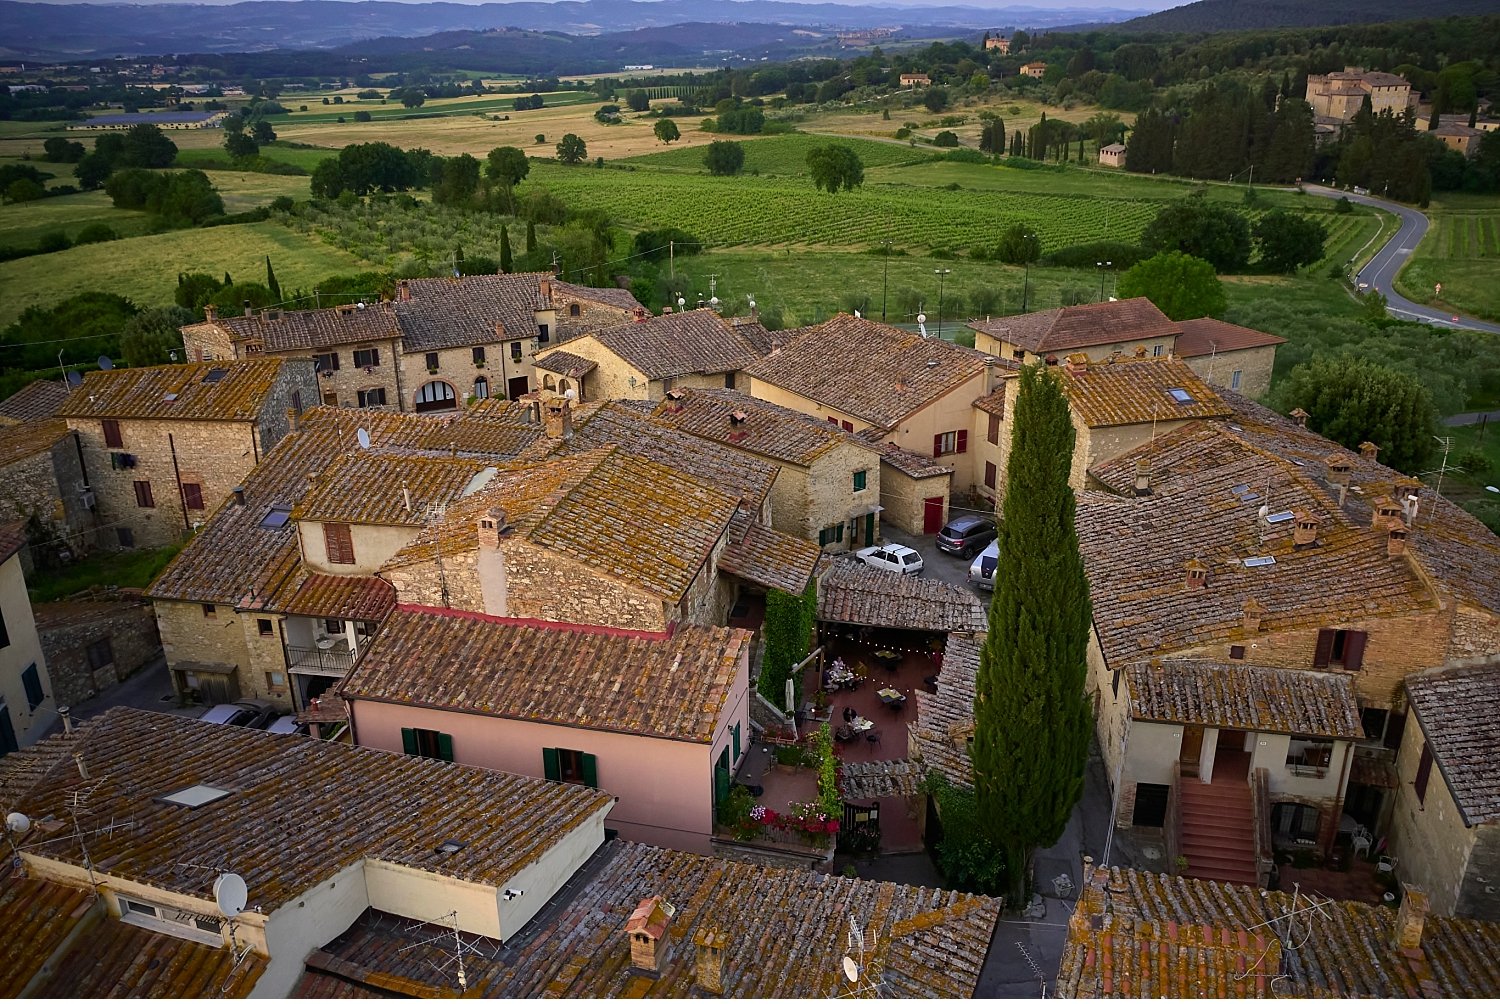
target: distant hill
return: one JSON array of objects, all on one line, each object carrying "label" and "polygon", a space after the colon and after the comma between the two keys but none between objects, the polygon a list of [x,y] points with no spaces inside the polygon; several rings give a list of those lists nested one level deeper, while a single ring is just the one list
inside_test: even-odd
[{"label": "distant hill", "polygon": [[1192,3],[1107,26],[1112,30],[1145,33],[1196,33],[1386,22],[1438,17],[1487,15],[1497,13],[1497,0],[1198,0]]}]

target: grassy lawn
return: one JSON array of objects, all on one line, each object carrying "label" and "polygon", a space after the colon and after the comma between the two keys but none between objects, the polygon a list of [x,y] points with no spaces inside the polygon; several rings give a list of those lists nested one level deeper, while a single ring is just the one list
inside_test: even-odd
[{"label": "grassy lawn", "polygon": [[[336,155],[336,150],[324,148],[299,148],[277,143],[261,147],[260,155],[266,159],[299,167],[311,173],[323,160]],[[227,156],[220,146],[179,150],[175,166],[187,168],[201,168],[203,164],[227,162]],[[294,179],[297,176],[275,176]],[[307,184],[305,177],[301,183]]]},{"label": "grassy lawn", "polygon": [[10,294],[0,299],[0,326],[11,322],[29,305],[50,305],[84,289],[118,293],[143,306],[170,305],[178,272],[202,271],[217,275],[229,271],[255,277],[264,275],[264,256],[270,256],[283,289],[310,288],[315,281],[330,274],[360,270],[364,263],[353,255],[272,222],[183,230],[73,248],[65,251],[0,263],[0,286]]},{"label": "grassy lawn", "polygon": [[121,552],[98,552],[86,559],[63,568],[47,571],[40,569],[30,577],[28,592],[32,603],[50,602],[61,599],[95,586],[115,586],[125,588],[145,588],[181,549],[181,545],[171,545],[162,549]]},{"label": "grassy lawn", "polygon": [[[1432,227],[1397,280],[1397,290],[1413,301],[1500,321],[1500,211],[1493,196],[1486,200],[1471,196],[1464,199],[1449,201],[1464,208],[1430,213]],[[1439,282],[1443,288],[1439,296],[1435,288]]]},{"label": "grassy lawn", "polygon": [[[737,136],[725,134],[712,135],[710,139],[744,142],[745,159],[744,170],[745,174],[807,176],[806,155],[812,148],[839,142],[856,150],[867,171],[867,180],[872,180],[869,172],[872,168],[893,164],[903,164],[926,159],[931,151],[860,139],[844,140],[806,134],[795,133],[769,136]],[[670,149],[630,158],[626,162],[644,169],[673,171],[708,174],[703,164],[703,150],[695,148],[683,148],[675,146]],[[690,124],[684,119],[679,124],[685,134]]]},{"label": "grassy lawn", "polygon": [[0,247],[33,247],[43,234],[60,231],[72,238],[85,226],[94,223],[106,223],[122,236],[136,236],[150,232],[152,225],[148,215],[139,211],[115,209],[102,190],[44,199],[28,203],[12,203],[0,207]]}]

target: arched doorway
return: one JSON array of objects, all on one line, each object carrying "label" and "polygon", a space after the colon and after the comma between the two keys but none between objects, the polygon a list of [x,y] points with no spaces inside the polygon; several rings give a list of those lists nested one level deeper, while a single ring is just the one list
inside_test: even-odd
[{"label": "arched doorway", "polygon": [[474,382],[474,389],[473,393],[476,400],[482,400],[486,399],[490,396],[489,385],[487,379],[481,376],[476,378]]},{"label": "arched doorway", "polygon": [[452,386],[443,380],[429,382],[421,387],[415,396],[415,412],[427,412],[457,408],[456,394]]}]

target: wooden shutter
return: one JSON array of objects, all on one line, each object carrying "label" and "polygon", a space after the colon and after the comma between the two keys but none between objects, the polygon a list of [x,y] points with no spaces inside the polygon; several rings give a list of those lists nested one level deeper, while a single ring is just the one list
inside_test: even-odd
[{"label": "wooden shutter", "polygon": [[416,732],[415,728],[402,728],[401,731],[403,750],[405,754],[414,756],[419,754]]},{"label": "wooden shutter", "polygon": [[1001,424],[1001,420],[1000,416],[991,414],[988,420],[988,430],[987,439],[990,444],[995,445],[999,445],[999,433]]},{"label": "wooden shutter", "polygon": [[325,523],[323,526],[327,561],[331,564],[355,564],[351,530],[347,524],[335,523]]},{"label": "wooden shutter", "polygon": [[933,454],[934,457],[939,457],[943,455],[943,434],[939,433],[934,435]]},{"label": "wooden shutter", "polygon": [[731,733],[732,741],[732,761],[737,763],[741,755],[741,732],[740,723],[736,722],[732,727]]},{"label": "wooden shutter", "polygon": [[1344,655],[1344,665],[1346,669],[1353,670],[1361,669],[1367,637],[1367,633],[1360,631],[1348,631],[1345,638]]},{"label": "wooden shutter", "polygon": [[1433,756],[1429,745],[1424,742],[1414,782],[1415,791],[1420,805],[1425,805],[1425,797],[1433,762]]},{"label": "wooden shutter", "polygon": [[544,748],[542,752],[544,765],[544,777],[549,780],[557,781],[561,780],[560,760],[558,748]]},{"label": "wooden shutter", "polygon": [[133,482],[138,507],[147,508],[154,508],[154,500],[150,482],[142,480]]},{"label": "wooden shutter", "polygon": [[1397,714],[1393,712],[1388,715],[1383,740],[1383,744],[1386,748],[1394,750],[1399,748],[1403,737],[1406,718],[1405,714]]},{"label": "wooden shutter", "polygon": [[967,449],[967,442],[968,430],[961,429],[956,431],[956,453],[961,454],[966,453]]},{"label": "wooden shutter", "polygon": [[193,510],[200,510],[204,509],[202,486],[196,483],[183,483],[182,488],[186,508]]},{"label": "wooden shutter", "polygon": [[985,465],[985,475],[984,482],[985,486],[991,489],[996,489],[997,471],[996,465],[992,462],[987,461]]},{"label": "wooden shutter", "polygon": [[1325,668],[1330,665],[1333,647],[1337,631],[1330,629],[1323,629],[1319,631],[1316,644],[1313,664],[1313,668]]},{"label": "wooden shutter", "polygon": [[580,765],[583,784],[591,788],[598,788],[597,762],[594,755],[580,752]]},{"label": "wooden shutter", "polygon": [[40,681],[37,665],[33,662],[22,672],[22,680],[29,707],[33,711],[44,702],[45,696]]},{"label": "wooden shutter", "polygon": [[438,733],[437,738],[438,758],[447,762],[454,762],[453,741],[451,734],[442,733]]},{"label": "wooden shutter", "polygon": [[117,420],[106,419],[101,422],[106,446],[110,448],[121,448],[123,444],[119,423]]}]

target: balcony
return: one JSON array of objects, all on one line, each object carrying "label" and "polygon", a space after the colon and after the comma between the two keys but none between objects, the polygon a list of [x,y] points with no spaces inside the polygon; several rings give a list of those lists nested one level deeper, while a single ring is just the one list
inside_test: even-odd
[{"label": "balcony", "polygon": [[319,645],[312,647],[285,646],[286,661],[290,671],[298,673],[333,676],[343,676],[351,669],[357,657],[356,653],[352,652],[346,640],[340,639],[328,645]]}]

